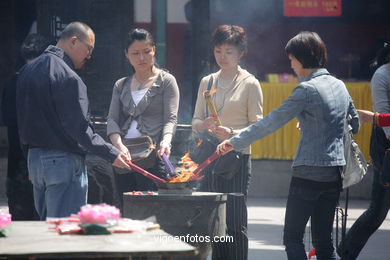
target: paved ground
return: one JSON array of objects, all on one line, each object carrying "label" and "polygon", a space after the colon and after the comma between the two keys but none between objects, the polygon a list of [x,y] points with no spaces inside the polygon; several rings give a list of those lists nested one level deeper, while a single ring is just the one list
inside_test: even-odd
[{"label": "paved ground", "polygon": [[[286,199],[263,199],[249,198],[249,203],[248,207],[249,213],[249,260],[256,260],[262,259],[266,260],[285,260],[286,258],[282,241],[284,217]],[[390,217],[389,215],[380,228],[370,239],[358,259],[361,260],[390,260]],[[368,201],[364,200],[354,200],[349,203],[347,228],[349,228],[353,223],[368,206]],[[307,237],[305,240],[308,251],[309,249],[310,241]],[[345,202],[341,201],[342,205]]]},{"label": "paved ground", "polygon": [[[285,260],[286,257],[282,243],[283,226],[285,206],[286,199],[277,199],[249,198],[248,204],[249,218],[249,260]],[[390,260],[390,217],[389,215],[380,228],[370,239],[358,259],[361,260]],[[356,219],[367,207],[369,201],[363,200],[352,200],[350,204],[348,212],[348,223],[347,228],[351,226]],[[0,202],[0,209],[7,210],[5,206],[5,202]],[[307,237],[305,240],[308,251],[310,247],[310,242]]]}]

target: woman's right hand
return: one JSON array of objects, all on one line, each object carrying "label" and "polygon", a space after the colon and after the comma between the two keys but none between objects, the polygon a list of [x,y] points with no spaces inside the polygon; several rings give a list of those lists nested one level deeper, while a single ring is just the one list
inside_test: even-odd
[{"label": "woman's right hand", "polygon": [[126,156],[126,158],[130,161],[131,161],[131,157],[130,153],[128,149],[125,145],[122,144],[124,143],[121,143],[115,146]]},{"label": "woman's right hand", "polygon": [[126,146],[123,144],[121,136],[117,133],[114,133],[109,136],[109,138],[110,140],[113,145],[120,150],[123,155],[124,156],[125,156],[127,160],[131,161],[131,156]]},{"label": "woman's right hand", "polygon": [[117,156],[116,160],[111,164],[114,166],[120,168],[125,168],[129,170],[131,170],[131,168],[129,164],[127,163],[129,162],[127,156],[122,152]]}]

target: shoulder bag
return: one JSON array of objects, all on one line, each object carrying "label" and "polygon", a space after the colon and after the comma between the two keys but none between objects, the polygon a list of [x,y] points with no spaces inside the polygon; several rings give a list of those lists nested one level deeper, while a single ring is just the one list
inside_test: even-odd
[{"label": "shoulder bag", "polygon": [[346,188],[358,183],[362,180],[365,175],[367,171],[368,166],[365,160],[363,155],[354,139],[353,139],[351,130],[348,124],[348,129],[344,135],[344,153],[346,164],[343,168],[343,188]]},{"label": "shoulder bag", "polygon": [[[154,142],[150,136],[146,135],[133,138],[124,138],[123,143],[128,149],[132,159],[132,162],[138,166],[144,169],[149,169],[154,167],[157,160],[156,150],[156,146]],[[126,82],[130,80],[127,76],[121,83],[122,88],[124,87]],[[142,109],[141,111],[137,111],[137,113],[143,113]]]},{"label": "shoulder bag", "polygon": [[373,125],[370,142],[370,156],[371,156],[374,169],[380,172],[381,181],[386,187],[390,187],[389,185],[390,181],[390,141],[387,137],[383,129],[374,123]]},{"label": "shoulder bag", "polygon": [[136,138],[125,138],[123,141],[124,144],[128,149],[132,158],[132,162],[141,168],[146,169],[153,168],[155,164],[157,159],[156,152],[156,146],[150,136],[141,136]]}]

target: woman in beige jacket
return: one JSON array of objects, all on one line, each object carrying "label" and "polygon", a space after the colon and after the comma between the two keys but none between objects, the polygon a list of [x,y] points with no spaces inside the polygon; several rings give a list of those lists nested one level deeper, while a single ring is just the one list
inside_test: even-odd
[{"label": "woman in beige jacket", "polygon": [[[262,110],[262,92],[258,80],[251,74],[239,66],[240,59],[246,54],[247,42],[244,29],[238,26],[226,25],[221,25],[214,32],[212,38],[212,48],[216,62],[221,70],[203,78],[200,84],[192,124],[193,130],[197,132],[207,131],[211,133],[221,141],[229,138],[233,135],[237,134],[243,129],[261,119],[263,115]],[[238,162],[239,168],[232,177],[217,175],[209,166],[204,174],[204,178],[200,186],[201,191],[207,191],[229,193],[235,193],[228,196],[226,217],[227,227],[227,235],[233,236],[234,243],[213,243],[213,259],[247,259],[248,248],[247,227],[247,217],[246,198],[248,190],[251,172],[250,147],[246,147]],[[204,91],[208,89],[209,82],[213,82],[211,88],[216,89],[216,93],[212,95],[222,126],[216,126],[214,119],[208,115],[207,105],[203,95]]]}]

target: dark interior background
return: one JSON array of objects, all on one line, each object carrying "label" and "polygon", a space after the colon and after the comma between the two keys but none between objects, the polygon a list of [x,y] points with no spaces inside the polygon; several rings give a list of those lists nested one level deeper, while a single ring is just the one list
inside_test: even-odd
[{"label": "dark interior background", "polygon": [[[178,24],[167,24],[166,35],[166,67],[177,79],[180,88],[182,101],[178,122],[189,123],[200,78],[215,69],[208,45],[211,31],[218,25],[224,23],[241,25],[247,30],[250,51],[241,64],[261,80],[265,80],[265,73],[292,73],[284,49],[286,42],[301,30],[317,31],[328,46],[329,57],[328,68],[331,73],[344,80],[369,80],[372,74],[369,65],[379,48],[383,47],[385,34],[390,32],[390,0],[366,0],[342,1],[342,15],[338,17],[284,17],[283,12],[283,0],[193,0],[188,2],[185,10],[188,23]],[[2,36],[0,43],[0,92],[6,81],[23,63],[19,55],[20,45],[28,33],[33,22],[37,21],[37,28],[39,33],[56,37],[63,27],[71,21],[78,20],[89,24],[96,32],[96,44],[93,57],[80,72],[88,87],[92,115],[105,118],[108,110],[113,83],[119,78],[130,74],[130,69],[124,57],[123,52],[126,34],[134,25],[134,2],[130,0],[1,0],[0,4],[0,32]],[[149,24],[141,24],[156,34],[155,19]],[[159,10],[153,9],[153,16]]]}]

